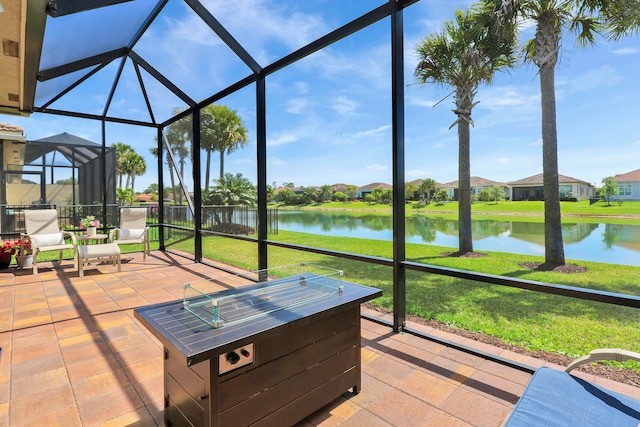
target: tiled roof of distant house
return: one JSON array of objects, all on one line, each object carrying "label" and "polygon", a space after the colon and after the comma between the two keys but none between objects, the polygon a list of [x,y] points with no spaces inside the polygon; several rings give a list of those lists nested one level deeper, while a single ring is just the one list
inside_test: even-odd
[{"label": "tiled roof of distant house", "polygon": [[[470,177],[470,183],[471,187],[483,187],[502,186],[506,186],[507,184],[503,182],[498,182],[490,180],[485,178],[472,176],[474,177]],[[458,188],[458,180],[443,184],[437,186],[440,188]]]},{"label": "tiled roof of distant house", "polygon": [[[415,179],[415,180],[408,182],[418,186],[420,186],[424,180],[425,179]],[[443,184],[440,183],[436,181],[434,181],[436,186],[436,187],[440,188]]]},{"label": "tiled roof of distant house", "polygon": [[331,186],[331,187],[334,192],[338,192],[339,191],[344,192],[347,190],[348,186],[347,184],[342,183],[338,183]]},{"label": "tiled roof of distant house", "polygon": [[154,194],[146,193],[141,193],[143,194],[139,194],[135,195],[134,199],[137,201],[142,202],[148,202],[152,201]]},{"label": "tiled roof of distant house", "polygon": [[377,188],[388,189],[394,188],[390,185],[385,183],[376,182],[358,188],[358,190],[372,190]]},{"label": "tiled roof of distant house", "polygon": [[640,169],[626,173],[617,175],[613,177],[615,182],[617,182],[640,181]]},{"label": "tiled roof of distant house", "polygon": [[[543,185],[543,174],[541,173],[536,175],[525,178],[515,181],[509,182],[508,185]],[[559,183],[580,183],[589,185],[591,184],[586,181],[558,174]]]}]

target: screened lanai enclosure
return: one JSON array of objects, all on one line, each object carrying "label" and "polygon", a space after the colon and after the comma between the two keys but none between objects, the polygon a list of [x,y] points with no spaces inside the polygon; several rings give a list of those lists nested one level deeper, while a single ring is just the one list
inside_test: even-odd
[{"label": "screened lanai enclosure", "polygon": [[[417,157],[418,145],[434,147],[421,166],[446,162],[457,175],[457,160],[437,156],[442,137],[450,144],[451,134],[439,129],[425,135],[413,125],[442,119],[434,107],[447,93],[432,100],[420,99],[412,76],[416,61],[413,51],[416,40],[440,25],[443,15],[450,20],[456,3],[410,0],[296,1],[274,2],[252,1],[226,2],[191,0],[105,0],[67,1],[21,0],[4,4],[0,24],[24,28],[24,43],[8,69],[15,86],[2,82],[0,112],[74,120],[101,135],[99,159],[102,163],[99,202],[105,207],[113,201],[107,160],[102,157],[111,144],[124,138],[138,152],[150,155],[146,173],[158,187],[158,220],[150,225],[158,231],[157,248],[206,262],[255,270],[287,264],[292,259],[309,259],[346,271],[348,279],[380,288],[384,294],[373,303],[393,313],[393,331],[408,331],[405,320],[408,313],[428,317],[456,307],[453,292],[487,291],[477,310],[485,313],[487,300],[502,299],[505,306],[524,297],[511,292],[522,288],[526,298],[551,294],[580,299],[582,304],[615,304],[637,316],[640,297],[592,289],[519,279],[517,274],[504,276],[433,265],[429,256],[406,244],[405,183],[413,178],[407,171],[406,160]],[[393,240],[372,246],[351,244],[343,239],[318,241],[303,235],[268,233],[270,188],[292,176],[310,178],[303,186],[349,182],[357,172],[366,180],[377,170],[392,186]],[[210,227],[210,191],[227,172],[237,176],[241,167],[255,189],[256,227],[251,233],[236,235]],[[213,106],[225,106],[241,119],[247,136],[231,138],[232,145],[223,145]],[[87,159],[63,144],[55,150],[67,149],[64,157],[76,165]],[[423,299],[423,284],[442,290],[436,299]],[[452,121],[450,108],[444,108],[442,128],[446,129]],[[349,158],[350,166],[337,166],[340,158]],[[494,320],[504,321],[497,312]]]},{"label": "screened lanai enclosure", "polygon": [[[0,201],[1,211],[0,234],[7,237],[24,231],[23,214],[24,209],[60,206],[93,205],[101,204],[103,199],[110,205],[115,204],[115,153],[113,148],[104,146],[65,132],[61,134],[34,140],[24,140],[7,135],[0,139],[2,146],[0,153],[2,157],[1,181],[4,185],[0,186]],[[70,218],[70,226],[77,225],[78,218]]]},{"label": "screened lanai enclosure", "polygon": [[5,186],[0,196],[3,204],[17,205],[40,204],[90,204],[99,203],[106,197],[107,203],[115,204],[115,151],[108,146],[102,153],[102,145],[67,133],[52,136],[19,144],[15,162],[11,157],[3,161]]}]

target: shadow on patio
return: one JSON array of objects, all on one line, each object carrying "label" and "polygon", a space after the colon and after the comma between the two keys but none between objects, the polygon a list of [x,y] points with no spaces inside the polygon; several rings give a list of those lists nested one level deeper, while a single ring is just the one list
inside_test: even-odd
[{"label": "shadow on patio", "polygon": [[[141,253],[124,254],[121,274],[110,264],[91,266],[81,279],[69,260],[58,263],[44,263],[38,276],[11,268],[0,273],[0,342],[3,352],[0,368],[0,424],[15,426],[163,425],[163,365],[161,344],[133,318],[133,308],[182,298],[182,283],[189,282],[194,285],[208,281],[220,290],[242,285],[235,275],[155,250],[144,263]],[[393,334],[388,327],[363,319],[361,335],[362,351],[362,392],[357,395],[348,393],[301,422],[300,426],[324,425],[361,426],[428,426],[455,425],[498,426],[502,424],[528,382],[529,374],[408,334]],[[413,324],[412,328],[537,367],[544,362]],[[371,317],[381,314],[364,309]]]}]

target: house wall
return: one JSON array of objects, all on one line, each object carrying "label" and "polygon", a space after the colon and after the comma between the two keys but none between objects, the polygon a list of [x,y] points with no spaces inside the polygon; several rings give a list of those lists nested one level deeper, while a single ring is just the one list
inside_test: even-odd
[{"label": "house wall", "polygon": [[616,195],[613,199],[618,200],[640,200],[640,182],[632,181],[625,182],[617,182],[619,189],[631,187],[631,194],[620,194]]},{"label": "house wall", "polygon": [[[40,200],[40,184],[26,183],[6,183],[7,193],[7,204],[12,205],[30,205],[35,202]],[[55,205],[65,205],[70,204],[73,188],[71,184],[46,184],[46,202]]]},{"label": "house wall", "polygon": [[571,195],[579,201],[585,200],[593,197],[594,192],[593,187],[580,183],[572,183],[570,184],[563,184],[561,185],[571,186]]},{"label": "house wall", "polygon": [[[512,201],[531,200],[543,200],[543,185],[538,186],[514,186],[510,187],[509,194]],[[561,186],[571,186],[570,190],[572,197],[575,197],[579,201],[588,199],[593,196],[594,192],[593,187],[580,183],[571,183],[569,184],[561,184]]]}]

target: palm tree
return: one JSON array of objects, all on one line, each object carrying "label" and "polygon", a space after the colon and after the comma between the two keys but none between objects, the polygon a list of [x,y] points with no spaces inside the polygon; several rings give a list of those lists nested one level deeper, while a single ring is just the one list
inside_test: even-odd
[{"label": "palm tree", "polygon": [[557,63],[563,30],[568,30],[577,34],[577,44],[582,47],[595,43],[595,35],[600,31],[609,28],[613,37],[624,35],[633,27],[637,28],[640,21],[638,9],[639,4],[638,0],[485,0],[485,6],[491,9],[498,20],[497,28],[515,29],[521,20],[533,20],[536,24],[535,37],[525,43],[525,60],[534,64],[539,69],[541,98],[541,120],[543,151],[543,186],[545,229],[545,258],[544,269],[551,269],[565,264],[561,219],[557,151],[557,125],[555,91],[555,67]]},{"label": "palm tree", "polygon": [[119,182],[118,187],[122,188],[122,181],[123,177],[129,173],[124,169],[124,164],[125,158],[128,152],[132,152],[135,150],[129,145],[121,142],[111,143],[111,147],[114,148],[116,156],[116,173],[118,177]]},{"label": "palm tree", "polygon": [[[174,203],[177,199],[176,188],[175,184],[174,169],[172,165],[168,156],[165,156],[165,161],[167,165],[169,168],[171,184],[171,190],[173,194],[173,197]],[[149,149],[151,153],[156,159],[158,156],[158,151],[157,147],[153,147]],[[162,194],[163,200],[164,198],[164,190]]]},{"label": "palm tree", "polygon": [[224,178],[224,155],[233,152],[240,146],[244,146],[247,142],[247,130],[237,112],[224,105],[210,104],[202,109],[201,140],[201,145],[207,154],[205,178],[205,191],[209,186],[210,158],[212,152],[217,150],[220,154],[220,179]]},{"label": "palm tree", "polygon": [[143,176],[146,172],[146,163],[143,157],[137,154],[135,159],[131,165],[132,167],[130,172],[131,178],[131,189],[134,195],[135,194],[134,185],[136,176]]},{"label": "palm tree", "polygon": [[470,127],[473,123],[471,113],[475,105],[474,98],[481,83],[491,83],[495,73],[513,65],[515,61],[513,43],[513,39],[495,37],[490,25],[486,25],[488,18],[483,14],[484,9],[481,8],[464,12],[460,10],[455,10],[455,21],[445,21],[443,30],[439,33],[429,35],[419,42],[416,48],[420,61],[415,70],[415,76],[420,84],[434,83],[453,87],[457,119],[449,128],[458,125],[459,153],[459,207],[458,211],[459,229],[459,255],[473,251],[471,220],[470,149]]},{"label": "palm tree", "polygon": [[215,120],[217,110],[219,106],[214,104],[209,104],[201,110],[201,147],[206,153],[205,180],[204,189],[205,193],[209,188],[211,156],[212,152],[216,150],[217,145],[216,141],[221,138],[221,132]]},{"label": "palm tree", "polygon": [[591,12],[600,12],[606,24],[606,28],[609,38],[613,40],[618,40],[623,37],[640,31],[640,0],[584,0],[584,6]]},{"label": "palm tree", "polygon": [[[143,157],[138,154],[134,151],[128,151],[122,160],[122,170],[126,173],[127,177],[125,189],[130,188],[133,192],[133,186],[134,180],[136,175],[143,175],[146,171],[146,163]],[[128,186],[131,184],[131,187]]]},{"label": "palm tree", "polygon": [[256,201],[256,192],[255,187],[248,178],[245,177],[240,173],[235,174],[227,173],[224,177],[217,180],[215,186],[212,191],[204,193],[203,198],[203,203],[211,205],[220,205],[231,206],[225,210],[226,216],[221,219],[215,210],[214,213],[216,223],[231,223],[233,212],[233,206],[254,206]]},{"label": "palm tree", "polygon": [[[180,176],[184,178],[184,172],[186,160],[191,158],[191,154],[193,137],[191,115],[187,115],[187,116],[171,124],[167,130],[166,137],[174,156],[178,157],[179,172]],[[179,192],[179,199],[175,197],[175,190],[174,193],[174,200],[182,204],[183,192]],[[172,188],[175,188],[173,177],[173,168],[171,164],[170,167],[172,182]],[[175,109],[172,113],[177,114],[182,111],[179,109]],[[166,160],[170,163],[169,159]]]},{"label": "palm tree", "polygon": [[432,193],[434,193],[436,189],[436,181],[430,178],[427,178],[422,181],[418,187],[417,191],[419,194],[421,199],[423,199],[426,204],[430,203]]}]

